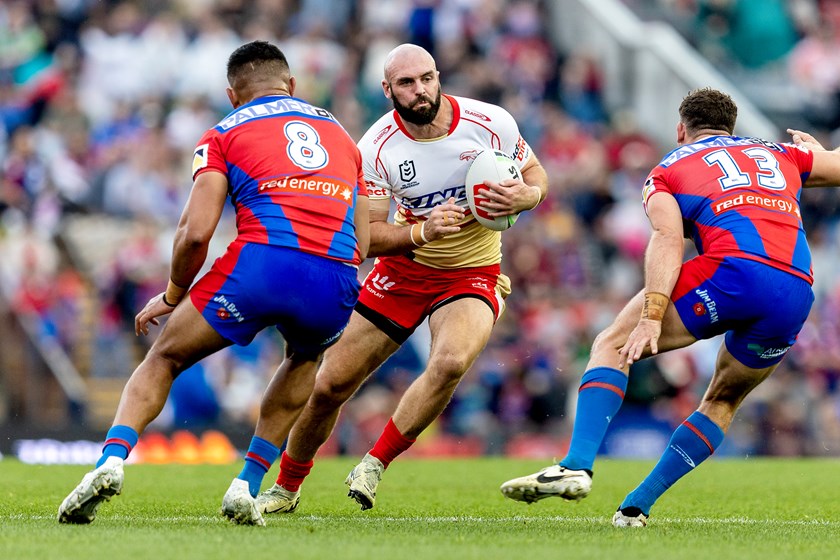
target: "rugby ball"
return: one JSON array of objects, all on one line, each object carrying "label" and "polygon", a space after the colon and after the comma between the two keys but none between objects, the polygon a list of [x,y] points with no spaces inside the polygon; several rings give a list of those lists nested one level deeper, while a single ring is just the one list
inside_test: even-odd
[{"label": "rugby ball", "polygon": [[480,192],[489,188],[484,185],[485,180],[499,182],[508,179],[521,179],[521,174],[515,162],[504,152],[488,149],[479,153],[469,166],[466,176],[465,184],[468,206],[478,222],[486,228],[497,231],[503,231],[509,228],[516,222],[518,215],[495,217],[490,216],[486,211],[479,207],[484,198]]}]

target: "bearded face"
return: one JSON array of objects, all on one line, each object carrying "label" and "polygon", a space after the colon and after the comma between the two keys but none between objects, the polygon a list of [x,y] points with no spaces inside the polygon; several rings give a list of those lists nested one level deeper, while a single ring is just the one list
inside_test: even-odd
[{"label": "bearded face", "polygon": [[[396,95],[391,97],[395,109],[402,119],[407,122],[420,126],[430,124],[435,118],[441,105],[441,91],[439,87],[434,100],[424,95],[413,99],[409,105],[401,104]],[[428,104],[421,107],[416,106],[424,102]]]}]

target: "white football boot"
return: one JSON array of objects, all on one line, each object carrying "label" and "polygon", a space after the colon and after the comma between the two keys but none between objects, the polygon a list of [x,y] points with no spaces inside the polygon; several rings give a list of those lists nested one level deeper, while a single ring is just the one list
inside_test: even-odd
[{"label": "white football boot", "polygon": [[501,485],[500,490],[505,497],[530,504],[548,497],[559,497],[569,501],[577,501],[587,496],[591,490],[592,478],[589,473],[583,470],[573,470],[557,465],[551,465],[534,474],[509,480]]},{"label": "white football boot", "polygon": [[264,514],[281,513],[292,513],[297,509],[300,499],[300,490],[292,492],[275,483],[271,488],[259,494],[256,499],[256,504],[258,511]]},{"label": "white football boot", "polygon": [[95,519],[98,507],[104,502],[121,493],[124,479],[124,462],[122,458],[110,455],[101,466],[87,473],[79,484],[62,502],[58,511],[58,519],[59,523],[78,524],[89,524]]},{"label": "white football boot", "polygon": [[221,510],[222,514],[235,523],[239,524],[265,526],[265,521],[257,508],[255,500],[250,494],[248,482],[239,478],[235,478],[224,496]]},{"label": "white football boot", "polygon": [[345,480],[345,484],[349,486],[348,496],[354,499],[361,506],[361,510],[366,510],[374,507],[377,487],[380,481],[385,468],[381,461],[368,453],[364,457],[360,463],[352,470]]},{"label": "white football boot", "polygon": [[623,509],[619,508],[614,515],[612,519],[612,523],[614,527],[646,527],[648,516],[643,513],[640,508],[631,506]]}]

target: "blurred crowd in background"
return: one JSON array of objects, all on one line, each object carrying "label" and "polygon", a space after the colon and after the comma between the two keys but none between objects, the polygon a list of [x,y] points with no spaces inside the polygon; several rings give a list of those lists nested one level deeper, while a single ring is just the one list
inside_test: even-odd
[{"label": "blurred crowd in background", "polygon": [[[550,175],[548,198],[503,235],[504,271],[512,278],[513,294],[486,350],[466,376],[448,409],[417,445],[416,453],[561,456],[569,437],[575,396],[592,339],[642,285],[642,257],[649,233],[639,194],[647,173],[672,146],[657,145],[628,111],[604,106],[601,95],[603,80],[597,52],[562,52],[552,40],[544,3],[531,0],[9,0],[0,5],[0,294],[15,314],[36,325],[35,336],[58,342],[90,385],[124,382],[152,340],[134,337],[133,317],[166,284],[173,233],[190,188],[191,159],[196,140],[231,110],[225,95],[225,63],[232,50],[251,39],[271,40],[285,52],[298,82],[297,96],[331,110],[355,139],[390,106],[381,89],[383,57],[402,41],[423,45],[436,57],[444,92],[500,104],[511,112]],[[792,119],[777,125],[807,127],[828,145],[840,145],[840,32],[840,11],[834,2],[765,0],[624,0],[642,18],[654,13],[670,22],[713,63],[745,85],[765,83],[767,92],[791,92],[794,105],[755,99],[771,115]],[[837,193],[826,189],[803,194],[803,215],[814,255],[817,301],[799,341],[777,372],[747,399],[720,454],[840,455],[840,246]],[[189,369],[176,383],[168,408],[153,426],[162,430],[219,428],[250,434],[263,389],[282,356],[282,338],[266,331],[248,348],[233,347]],[[671,430],[695,408],[713,370],[718,339],[633,365],[626,402],[605,445],[611,454],[625,456],[658,456]],[[422,327],[345,407],[330,450],[361,454],[380,433],[403,390],[423,368],[429,341]],[[18,398],[20,386],[37,380],[0,371],[0,423],[11,425],[33,415]],[[211,257],[219,256],[235,233],[231,208],[223,217]],[[677,120],[676,107],[663,107],[662,118]]]}]

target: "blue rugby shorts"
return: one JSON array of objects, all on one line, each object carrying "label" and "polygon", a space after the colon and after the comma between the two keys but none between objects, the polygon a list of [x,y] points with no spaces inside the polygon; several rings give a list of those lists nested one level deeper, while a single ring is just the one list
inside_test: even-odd
[{"label": "blue rugby shorts", "polygon": [[725,333],[726,347],[733,356],[748,367],[762,369],[780,362],[795,341],[808,316],[815,298],[810,283],[794,275],[762,263],[742,258],[712,258],[702,255],[685,262],[672,294],[672,300],[686,328],[696,339],[707,339]]},{"label": "blue rugby shorts", "polygon": [[211,326],[223,337],[241,346],[249,344],[260,330],[273,325],[279,330],[289,347],[299,354],[316,356],[337,340],[346,326],[358,298],[360,287],[356,268],[345,263],[288,248],[261,244],[233,241],[223,255],[216,260],[211,268],[189,291],[194,305]]}]

